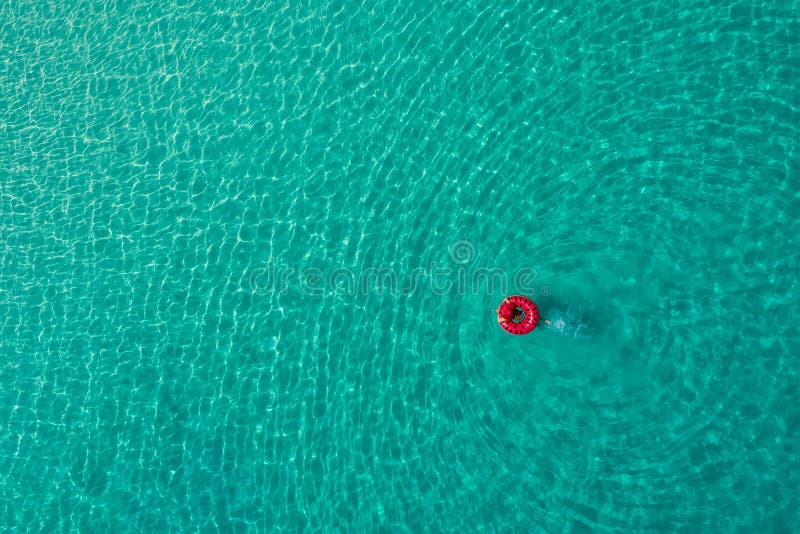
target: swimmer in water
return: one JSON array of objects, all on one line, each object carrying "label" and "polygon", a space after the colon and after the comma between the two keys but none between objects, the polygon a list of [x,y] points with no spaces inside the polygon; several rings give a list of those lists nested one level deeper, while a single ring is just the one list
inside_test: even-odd
[{"label": "swimmer in water", "polygon": [[515,306],[506,297],[503,301],[497,311],[497,317],[498,323],[503,324],[507,323],[509,321],[520,322],[523,318],[523,311]]},{"label": "swimmer in water", "polygon": [[[506,298],[503,301],[497,311],[497,319],[499,324],[504,324],[510,321],[517,323],[523,320],[525,316],[523,311],[521,308],[517,307]],[[560,328],[564,325],[563,320],[558,320],[555,325],[556,328]],[[552,326],[551,320],[543,319],[544,323],[549,326]]]}]

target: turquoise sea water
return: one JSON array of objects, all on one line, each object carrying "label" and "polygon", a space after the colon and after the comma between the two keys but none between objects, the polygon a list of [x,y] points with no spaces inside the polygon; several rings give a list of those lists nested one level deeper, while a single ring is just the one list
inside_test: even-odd
[{"label": "turquoise sea water", "polygon": [[[8,530],[46,532],[793,532],[800,523],[800,336],[797,275],[800,204],[800,2],[714,2],[408,2],[22,1],[0,6],[0,522]],[[493,321],[505,291],[529,294],[556,325],[522,337],[508,336]]]}]

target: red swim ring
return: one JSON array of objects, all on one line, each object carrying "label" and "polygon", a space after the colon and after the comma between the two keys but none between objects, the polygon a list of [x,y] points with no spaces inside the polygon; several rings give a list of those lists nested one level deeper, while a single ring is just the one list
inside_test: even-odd
[{"label": "red swim ring", "polygon": [[[538,324],[540,318],[538,309],[535,303],[529,298],[519,295],[514,295],[505,299],[497,311],[498,315],[498,322],[503,329],[508,332],[515,335],[523,335],[532,331]],[[505,322],[500,320],[505,318]],[[517,314],[517,318],[513,317]]]}]

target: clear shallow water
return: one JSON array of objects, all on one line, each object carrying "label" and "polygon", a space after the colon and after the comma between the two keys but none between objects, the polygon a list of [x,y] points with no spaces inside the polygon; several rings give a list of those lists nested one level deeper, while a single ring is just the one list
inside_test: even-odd
[{"label": "clear shallow water", "polygon": [[[658,3],[446,3],[398,7],[393,3],[210,3],[20,2],[1,8],[0,279],[0,439],[0,517],[5,527],[36,531],[441,531],[790,531],[799,521],[798,286],[800,3],[743,4],[684,3],[681,9]],[[495,327],[493,313],[501,297],[484,280],[475,291],[458,291],[458,277],[496,266],[511,275],[529,267],[537,273],[529,288],[545,314],[571,326],[515,338]],[[392,270],[400,282],[419,281],[414,291],[347,291],[347,282],[373,268]],[[432,284],[434,268],[451,268],[451,288]]]}]

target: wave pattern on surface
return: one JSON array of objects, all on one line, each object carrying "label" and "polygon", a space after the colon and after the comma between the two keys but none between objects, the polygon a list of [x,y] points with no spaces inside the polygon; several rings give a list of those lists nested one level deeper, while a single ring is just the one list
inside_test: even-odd
[{"label": "wave pattern on surface", "polygon": [[[797,295],[800,139],[800,5],[797,1],[750,3],[575,2],[440,2],[435,6],[390,2],[19,2],[0,7],[0,245],[0,525],[16,530],[437,532],[594,531],[787,531],[800,522],[796,465],[800,447]],[[301,290],[299,273],[391,269],[402,277],[433,262],[456,269],[533,267],[553,294],[535,295],[544,316],[576,310],[592,336],[565,336],[543,329],[521,339],[507,336],[492,324],[498,294],[419,291],[410,294]],[[288,276],[285,287],[253,288],[254,273],[267,267]],[[451,257],[454,242],[468,256]]]}]

